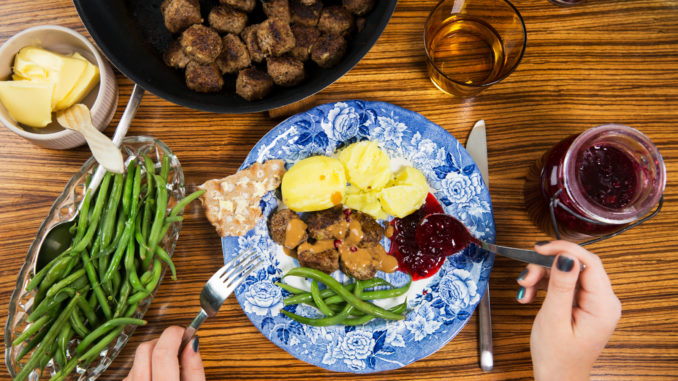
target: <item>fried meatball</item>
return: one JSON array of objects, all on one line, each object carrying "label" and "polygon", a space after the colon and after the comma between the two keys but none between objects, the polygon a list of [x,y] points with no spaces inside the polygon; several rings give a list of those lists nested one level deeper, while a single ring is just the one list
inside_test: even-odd
[{"label": "fried meatball", "polygon": [[[289,222],[295,219],[301,219],[296,213],[289,209],[281,209],[272,213],[268,221],[269,232],[272,240],[282,246],[285,246],[287,234],[287,229]],[[307,238],[307,233],[304,234],[299,243],[305,242]]]},{"label": "fried meatball", "polygon": [[374,218],[367,214],[356,210],[352,210],[352,212],[348,218],[355,219],[360,223],[361,227],[363,233],[362,242],[369,242],[378,243],[384,236],[384,227],[377,222]]},{"label": "fried meatball", "polygon": [[344,239],[347,231],[346,216],[345,217],[341,204],[325,210],[307,213],[305,216],[305,221],[308,227],[309,236],[317,240],[328,239]]},{"label": "fried meatball", "polygon": [[262,2],[262,7],[264,12],[268,18],[276,18],[281,20],[287,23],[289,23],[291,19],[288,0],[268,0]]},{"label": "fried meatball", "polygon": [[274,19],[268,19],[260,24],[256,32],[259,46],[266,55],[279,56],[290,51],[295,45],[295,39],[290,27],[289,24],[281,20],[273,18]]},{"label": "fried meatball", "polygon": [[314,5],[317,1],[318,0],[300,0],[302,4],[307,5],[305,6],[310,6]]},{"label": "fried meatball", "polygon": [[349,35],[354,30],[354,17],[346,8],[339,6],[330,6],[323,9],[318,23],[318,29],[322,32],[338,35],[345,36]]},{"label": "fried meatball", "polygon": [[203,25],[195,24],[190,27],[183,32],[179,40],[185,54],[193,60],[205,64],[213,62],[221,53],[222,49],[222,40],[218,33],[213,29]]},{"label": "fried meatball", "polygon": [[297,258],[300,264],[300,266],[314,268],[329,274],[335,271],[339,268],[339,252],[335,249],[330,249],[317,253],[310,250],[300,250],[303,246],[302,244],[297,251]]},{"label": "fried meatball", "polygon": [[250,13],[249,12],[253,11],[256,5],[256,0],[220,0],[220,4],[225,4],[235,9],[239,10]]},{"label": "fried meatball", "polygon": [[375,4],[375,0],[342,0],[343,5],[346,9],[354,14],[359,15],[364,15],[371,11]]},{"label": "fried meatball", "polygon": [[356,30],[358,33],[362,31],[366,25],[367,21],[365,17],[357,17],[355,21]]},{"label": "fried meatball", "polygon": [[236,93],[243,98],[250,101],[263,99],[273,89],[273,82],[270,76],[266,73],[255,68],[248,68],[240,71],[236,81]]},{"label": "fried meatball", "polygon": [[315,27],[294,24],[291,28],[294,35],[296,43],[295,46],[290,53],[296,59],[303,62],[309,59],[311,48],[320,35],[319,30]]},{"label": "fried meatball", "polygon": [[222,38],[223,46],[222,54],[216,59],[216,63],[222,74],[233,74],[251,65],[249,53],[245,45],[236,34],[228,34]]},{"label": "fried meatball", "polygon": [[347,42],[342,36],[327,34],[322,34],[313,45],[311,52],[311,59],[322,68],[328,68],[332,67],[341,61],[347,49]]},{"label": "fried meatball", "polygon": [[205,64],[201,64],[192,60],[186,67],[185,76],[187,86],[193,91],[206,93],[211,92],[217,92],[221,90],[224,83],[223,78],[215,63]]},{"label": "fried meatball", "polygon": [[280,57],[271,57],[267,58],[267,71],[275,84],[287,87],[296,85],[302,82],[305,77],[304,64],[300,61],[294,58],[287,56],[282,56]]},{"label": "fried meatball", "polygon": [[257,33],[257,29],[259,28],[259,24],[255,24],[246,27],[241,33],[241,37],[245,44],[249,53],[251,60],[255,62],[262,62],[266,56],[260,47],[258,42]]},{"label": "fried meatball", "polygon": [[173,41],[168,47],[165,51],[163,55],[163,60],[167,66],[178,69],[183,69],[190,62],[190,58],[185,55],[178,41]]},{"label": "fried meatball", "polygon": [[289,0],[290,2],[291,21],[294,23],[309,26],[316,26],[323,6],[322,2],[317,1],[311,5],[305,5],[302,1],[304,0]]},{"label": "fried meatball", "polygon": [[353,251],[345,252],[340,256],[339,261],[340,269],[346,274],[358,280],[365,280],[373,278],[378,270],[380,264],[377,258],[372,254],[374,245],[380,245],[377,243],[362,243],[358,245],[358,250],[354,252]]},{"label": "fried meatball", "polygon": [[248,18],[246,13],[221,5],[223,6],[217,6],[211,9],[208,17],[209,25],[213,28],[220,32],[239,34],[246,27]]},{"label": "fried meatball", "polygon": [[166,28],[173,33],[177,33],[194,24],[200,24],[203,20],[201,16],[199,1],[197,0],[164,0],[161,5],[160,8]]}]

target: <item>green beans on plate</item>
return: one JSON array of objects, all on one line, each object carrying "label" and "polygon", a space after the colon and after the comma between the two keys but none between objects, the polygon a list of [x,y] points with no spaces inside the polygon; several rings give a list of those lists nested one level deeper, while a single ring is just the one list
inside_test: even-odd
[{"label": "green beans on plate", "polygon": [[[303,324],[318,326],[325,326],[338,324],[347,325],[358,325],[365,324],[375,318],[380,318],[390,320],[403,320],[406,307],[406,301],[390,309],[385,309],[371,302],[371,300],[393,298],[405,295],[409,289],[412,280],[402,287],[394,287],[383,279],[377,278],[366,280],[360,280],[344,285],[325,273],[315,269],[303,267],[297,267],[288,271],[283,277],[296,276],[312,279],[311,291],[308,292],[281,282],[275,284],[294,295],[284,299],[284,305],[291,305],[303,303],[316,307],[326,317],[316,318],[310,318],[295,314],[285,310],[280,311],[285,315]],[[387,286],[387,289],[364,291],[366,289]],[[321,283],[325,285],[325,289],[321,290],[319,286]]]},{"label": "green beans on plate", "polygon": [[[166,185],[171,168],[168,155],[164,155],[161,163],[155,163],[148,157],[128,157],[126,173],[115,175],[107,172],[96,192],[85,194],[79,217],[71,231],[75,234],[70,246],[38,272],[26,283],[26,292],[34,290],[33,306],[28,308],[24,331],[13,338],[12,349],[18,353],[15,360],[18,367],[15,380],[25,380],[36,369],[38,373],[49,365],[54,373],[53,379],[66,379],[78,367],[86,367],[128,327],[147,324],[144,320],[137,319],[139,307],[154,291],[160,280],[164,262],[171,271],[172,279],[176,279],[176,270],[170,256],[161,244],[171,224],[182,220],[181,213],[188,203],[201,195],[205,191],[198,191],[180,200],[173,200]],[[142,280],[138,274],[149,274]]]}]

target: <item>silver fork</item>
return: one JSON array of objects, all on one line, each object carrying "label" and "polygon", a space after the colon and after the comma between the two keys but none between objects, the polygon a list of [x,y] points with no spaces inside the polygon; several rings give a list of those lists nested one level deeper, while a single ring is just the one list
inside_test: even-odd
[{"label": "silver fork", "polygon": [[246,278],[251,273],[260,265],[265,261],[257,255],[255,250],[250,248],[237,256],[228,262],[209,279],[201,291],[200,298],[201,310],[184,332],[179,353],[181,353],[186,344],[194,337],[197,330],[206,318],[215,316],[223,303],[227,298]]}]

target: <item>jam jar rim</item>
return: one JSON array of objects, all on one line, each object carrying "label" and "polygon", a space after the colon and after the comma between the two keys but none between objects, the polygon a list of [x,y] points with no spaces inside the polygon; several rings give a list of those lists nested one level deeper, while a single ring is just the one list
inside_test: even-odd
[{"label": "jam jar rim", "polygon": [[[624,224],[632,222],[647,214],[658,201],[662,195],[666,185],[666,166],[658,149],[646,135],[634,128],[624,125],[611,123],[601,125],[588,129],[576,137],[567,149],[563,162],[563,185],[569,197],[576,205],[578,210],[586,217],[604,224]],[[613,211],[589,201],[580,186],[571,186],[578,183],[577,179],[575,157],[577,152],[584,148],[585,144],[593,138],[611,132],[632,137],[642,145],[654,159],[657,170],[658,190],[651,194],[650,201],[645,203],[640,210],[635,203],[619,211]]]}]

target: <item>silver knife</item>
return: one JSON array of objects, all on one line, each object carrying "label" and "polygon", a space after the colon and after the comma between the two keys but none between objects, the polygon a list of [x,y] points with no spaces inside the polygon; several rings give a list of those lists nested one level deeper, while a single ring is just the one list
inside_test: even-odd
[{"label": "silver knife", "polygon": [[[489,281],[488,285],[478,307],[479,344],[480,360],[480,366],[483,371],[488,372],[493,368],[493,353],[490,300],[489,287]],[[486,134],[486,128],[484,120],[479,120],[472,129],[467,140],[466,149],[473,159],[478,167],[485,184],[489,187],[489,179]]]}]

